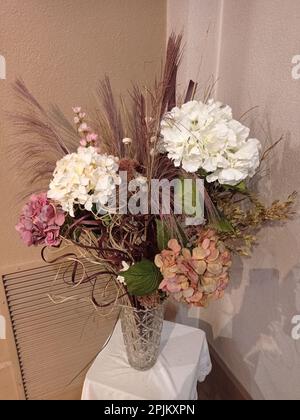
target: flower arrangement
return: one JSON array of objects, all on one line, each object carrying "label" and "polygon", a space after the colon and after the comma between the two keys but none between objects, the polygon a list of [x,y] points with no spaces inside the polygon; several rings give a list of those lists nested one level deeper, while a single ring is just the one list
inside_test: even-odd
[{"label": "flower arrangement", "polygon": [[[74,127],[56,106],[47,112],[29,92],[22,81],[17,81],[15,89],[26,105],[26,111],[13,116],[14,121],[23,136],[17,147],[17,160],[21,158],[30,189],[34,185],[42,193],[33,195],[23,209],[17,229],[26,245],[63,248],[66,244],[74,248],[73,284],[76,284],[76,262],[92,261],[99,266],[96,281],[114,281],[118,291],[115,302],[126,297],[128,304],[136,308],[153,308],[168,297],[193,306],[206,307],[212,300],[221,299],[230,280],[230,270],[234,254],[249,255],[256,240],[256,233],[266,222],[287,220],[292,214],[292,208],[295,198],[294,193],[284,202],[276,201],[268,208],[252,190],[250,181],[259,171],[272,147],[264,151],[262,145],[257,139],[249,138],[250,130],[233,118],[231,108],[212,99],[212,88],[203,100],[196,100],[197,85],[191,81],[183,102],[178,101],[176,93],[176,77],[181,55],[181,36],[172,35],[169,40],[162,78],[156,81],[152,89],[143,89],[133,85],[129,104],[122,100],[122,107],[117,106],[108,77],[100,84],[97,93],[102,107],[97,106],[92,119],[79,107],[74,108]],[[160,204],[165,195],[158,191],[147,204],[152,180],[172,182],[176,180],[183,182],[188,179],[202,181],[203,214],[200,223],[187,224],[185,210],[179,214],[175,211],[175,191],[169,193],[170,211],[165,213]],[[93,295],[92,303],[100,308],[107,305]],[[178,200],[186,199],[187,191],[182,188]],[[84,282],[96,280],[85,274]],[[191,190],[192,197],[200,191]],[[59,258],[68,259],[69,253]]]}]

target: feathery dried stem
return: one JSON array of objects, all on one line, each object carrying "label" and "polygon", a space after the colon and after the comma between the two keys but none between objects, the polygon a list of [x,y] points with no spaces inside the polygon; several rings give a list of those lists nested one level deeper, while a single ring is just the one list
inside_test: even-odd
[{"label": "feathery dried stem", "polygon": [[113,154],[121,158],[124,157],[124,146],[122,142],[124,136],[124,132],[122,120],[120,112],[116,104],[109,78],[106,76],[104,80],[100,84],[97,90],[97,96],[102,106],[103,111],[97,110],[97,117],[100,139],[109,153]]},{"label": "feathery dried stem", "polygon": [[139,87],[135,85],[130,95],[132,100],[132,111],[130,120],[130,130],[132,135],[133,143],[133,149],[134,157],[142,166],[147,167],[147,160],[150,152],[149,147],[149,134],[146,119],[146,103],[145,98],[142,92]]},{"label": "feathery dried stem", "polygon": [[[78,139],[73,131],[72,135],[69,126],[67,140],[60,132],[59,128],[62,127],[62,122],[66,120],[62,113],[57,108],[53,107],[52,112],[47,112],[30,92],[22,80],[18,79],[13,86],[19,100],[25,105],[25,112],[9,113],[8,117],[13,124],[16,133],[12,138],[12,142],[8,148],[8,152],[12,159],[13,165],[26,182],[24,197],[31,194],[33,190],[48,187],[51,178],[57,161],[67,154],[76,149]],[[60,125],[56,123],[59,118]],[[63,130],[66,132],[66,126]]]},{"label": "feathery dried stem", "polygon": [[173,32],[169,38],[167,48],[166,59],[163,76],[162,85],[162,101],[161,112],[160,117],[162,117],[166,110],[170,110],[176,103],[176,84],[178,68],[180,63],[182,54],[181,47],[183,35],[181,34],[177,36]]}]

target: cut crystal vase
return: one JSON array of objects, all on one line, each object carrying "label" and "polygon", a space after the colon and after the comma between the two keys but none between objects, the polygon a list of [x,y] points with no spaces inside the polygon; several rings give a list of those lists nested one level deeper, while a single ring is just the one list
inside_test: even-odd
[{"label": "cut crystal vase", "polygon": [[148,370],[154,366],[158,358],[159,354],[160,346],[164,315],[164,305],[159,305],[154,308],[144,309],[138,309],[131,306],[123,306],[121,313],[121,323],[124,340],[129,364],[134,368],[138,370]]}]

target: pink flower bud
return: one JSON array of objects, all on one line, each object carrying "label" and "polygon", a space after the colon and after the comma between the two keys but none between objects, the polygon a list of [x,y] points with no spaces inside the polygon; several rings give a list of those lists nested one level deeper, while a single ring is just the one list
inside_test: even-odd
[{"label": "pink flower bud", "polygon": [[97,142],[98,138],[98,135],[95,133],[91,133],[87,135],[87,140],[86,138],[87,142],[91,143],[96,142]]},{"label": "pink flower bud", "polygon": [[90,130],[87,124],[86,123],[82,123],[78,129],[79,132],[88,132]]}]

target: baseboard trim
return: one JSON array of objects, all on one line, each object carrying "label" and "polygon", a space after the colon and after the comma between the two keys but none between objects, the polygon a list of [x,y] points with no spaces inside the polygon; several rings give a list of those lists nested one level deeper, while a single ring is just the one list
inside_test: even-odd
[{"label": "baseboard trim", "polygon": [[203,384],[199,384],[198,389],[199,400],[239,400],[250,401],[253,399],[251,397],[244,387],[237,379],[233,374],[225,363],[215,350],[214,348],[210,346],[210,351],[213,367],[212,373],[209,375],[207,379]]}]

